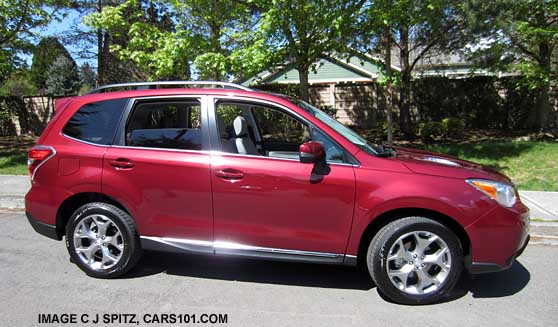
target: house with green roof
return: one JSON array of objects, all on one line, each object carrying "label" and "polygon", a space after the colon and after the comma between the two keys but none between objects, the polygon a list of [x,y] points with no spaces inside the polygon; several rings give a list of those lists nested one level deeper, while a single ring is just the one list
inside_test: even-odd
[{"label": "house with green roof", "polygon": [[[337,120],[349,125],[375,125],[377,121],[383,121],[386,111],[382,108],[383,90],[377,82],[382,76],[382,64],[380,60],[367,54],[362,54],[358,56],[324,55],[315,62],[310,70],[308,78],[309,84],[310,102],[320,107],[326,107],[335,110]],[[415,67],[412,75],[416,78],[439,76],[454,78],[464,78],[474,75],[492,75],[492,73],[485,70],[476,70],[473,65],[458,54],[433,54],[420,60]],[[273,84],[299,84],[299,73],[293,64],[286,64],[264,70],[241,83],[246,86],[263,86]],[[397,51],[393,51],[392,66],[393,71],[400,71]]]}]

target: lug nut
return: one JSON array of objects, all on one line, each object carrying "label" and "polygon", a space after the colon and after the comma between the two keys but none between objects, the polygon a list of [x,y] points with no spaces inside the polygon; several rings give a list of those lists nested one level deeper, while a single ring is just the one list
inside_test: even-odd
[{"label": "lug nut", "polygon": [[105,236],[102,236],[103,241],[105,238]]},{"label": "lug nut", "polygon": [[106,247],[106,243],[103,243],[103,247]]},{"label": "lug nut", "polygon": [[417,258],[417,254],[413,254],[413,258]]},{"label": "lug nut", "polygon": [[408,263],[409,265],[413,265],[413,261],[409,261]]}]

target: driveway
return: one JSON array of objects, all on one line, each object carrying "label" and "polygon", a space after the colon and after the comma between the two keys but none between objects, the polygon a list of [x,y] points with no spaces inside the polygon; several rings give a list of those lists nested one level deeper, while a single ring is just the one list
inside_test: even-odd
[{"label": "driveway", "polygon": [[[69,262],[64,243],[47,239],[35,233],[22,213],[14,212],[0,213],[0,290],[0,326],[28,326],[39,325],[38,314],[99,314],[135,314],[140,326],[159,326],[155,324],[144,324],[141,320],[144,315],[158,313],[196,314],[198,318],[203,314],[227,314],[227,323],[218,326],[411,326],[550,326],[556,323],[555,314],[558,301],[558,285],[553,278],[557,265],[558,247],[530,246],[508,272],[481,276],[473,280],[467,277],[462,278],[453,297],[444,303],[419,307],[396,305],[383,299],[365,274],[354,268],[322,265],[255,261],[226,258],[147,253],[137,268],[123,278],[115,280],[102,280],[90,278]],[[41,326],[61,326],[61,324],[41,324]],[[129,326],[136,325],[121,323],[117,326]]]}]

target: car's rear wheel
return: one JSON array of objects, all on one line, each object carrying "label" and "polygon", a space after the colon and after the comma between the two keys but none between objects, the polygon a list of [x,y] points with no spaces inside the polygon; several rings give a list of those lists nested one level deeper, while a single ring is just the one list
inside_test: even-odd
[{"label": "car's rear wheel", "polygon": [[406,217],[392,222],[383,227],[372,240],[369,247],[367,257],[367,266],[372,277],[380,291],[390,299],[396,302],[406,304],[425,304],[439,301],[453,289],[461,274],[463,265],[463,256],[461,246],[458,239],[452,231],[442,224],[432,219],[421,217]]},{"label": "car's rear wheel", "polygon": [[69,220],[66,230],[66,242],[67,248],[73,262],[77,264],[82,270],[92,277],[103,278],[115,278],[125,273],[135,265],[141,256],[141,248],[138,235],[132,219],[127,213],[112,205],[104,203],[97,202],[87,204],[77,209]]}]

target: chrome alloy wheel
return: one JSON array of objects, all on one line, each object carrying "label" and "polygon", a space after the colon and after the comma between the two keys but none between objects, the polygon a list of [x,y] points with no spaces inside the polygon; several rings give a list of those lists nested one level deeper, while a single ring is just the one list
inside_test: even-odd
[{"label": "chrome alloy wheel", "polygon": [[111,268],[118,263],[122,256],[124,249],[124,240],[121,232],[117,225],[109,218],[103,215],[96,214],[88,216],[81,220],[74,230],[73,235],[73,239],[75,251],[80,260],[94,270],[103,270]]},{"label": "chrome alloy wheel", "polygon": [[435,291],[441,287],[448,278],[452,262],[451,253],[447,245],[442,238],[432,232],[422,231],[413,231],[405,234],[399,237],[391,247],[387,256],[386,267],[389,278],[393,285],[403,292],[409,294],[418,295],[427,294]]}]

